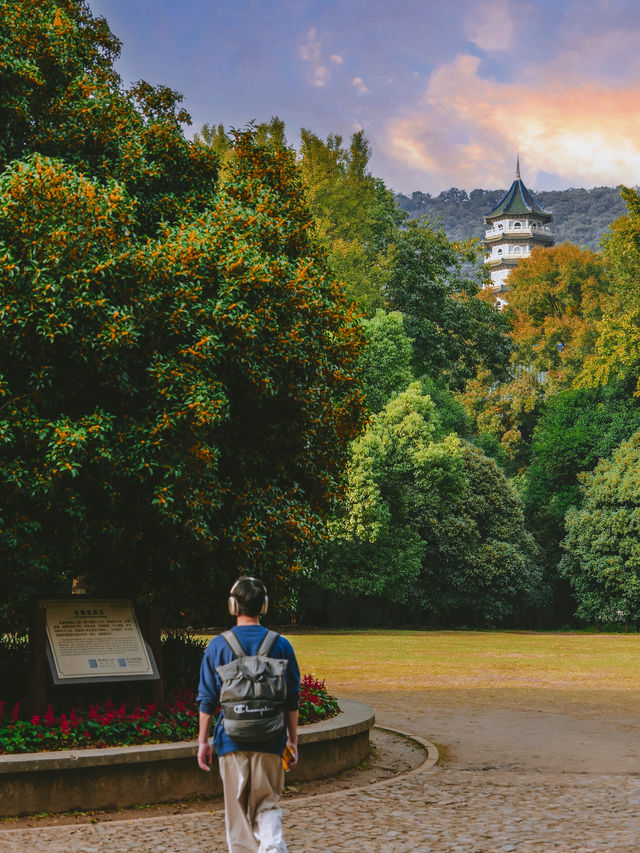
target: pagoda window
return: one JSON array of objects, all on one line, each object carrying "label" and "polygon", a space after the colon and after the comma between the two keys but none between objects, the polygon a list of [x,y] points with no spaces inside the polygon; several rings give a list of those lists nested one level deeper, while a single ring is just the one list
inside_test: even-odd
[{"label": "pagoda window", "polygon": [[521,222],[517,221],[513,223],[513,228],[516,229],[520,229],[522,226]]},{"label": "pagoda window", "polygon": [[498,223],[497,228],[502,230],[504,228],[503,223]]},{"label": "pagoda window", "polygon": [[520,254],[521,250],[522,249],[518,246],[515,246],[513,249],[514,254]]}]

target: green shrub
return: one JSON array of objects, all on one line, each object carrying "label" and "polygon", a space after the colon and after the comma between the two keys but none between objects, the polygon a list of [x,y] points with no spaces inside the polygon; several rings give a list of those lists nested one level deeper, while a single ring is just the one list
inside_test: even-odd
[{"label": "green shrub", "polygon": [[165,689],[169,695],[180,690],[193,690],[198,686],[200,666],[204,651],[207,645],[207,640],[193,635],[187,632],[174,631],[169,633],[163,637],[162,642],[163,668]]}]

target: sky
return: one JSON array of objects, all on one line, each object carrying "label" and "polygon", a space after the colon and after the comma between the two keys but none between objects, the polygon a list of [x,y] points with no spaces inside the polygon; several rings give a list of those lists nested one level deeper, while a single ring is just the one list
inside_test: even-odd
[{"label": "sky", "polygon": [[332,132],[348,139],[355,130],[363,129],[373,149],[370,170],[396,192],[424,191],[434,195],[453,186],[466,190],[508,188],[515,175],[516,151],[520,153],[522,178],[532,190],[640,184],[640,0],[347,0],[88,0],[94,14],[105,16],[124,46],[117,67],[125,84],[142,79],[180,91],[194,124],[185,131],[189,137],[205,123],[241,128],[251,120],[266,121],[276,115],[285,121],[288,142],[296,147],[303,126],[324,138]]}]

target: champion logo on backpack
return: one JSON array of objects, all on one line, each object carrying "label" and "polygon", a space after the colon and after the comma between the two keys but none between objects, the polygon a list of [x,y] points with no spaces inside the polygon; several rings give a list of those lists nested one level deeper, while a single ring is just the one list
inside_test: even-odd
[{"label": "champion logo on backpack", "polygon": [[272,712],[273,708],[269,705],[258,708],[250,708],[248,705],[239,704],[235,705],[233,709],[235,713],[239,715],[251,713],[256,714],[261,714],[269,712]]}]

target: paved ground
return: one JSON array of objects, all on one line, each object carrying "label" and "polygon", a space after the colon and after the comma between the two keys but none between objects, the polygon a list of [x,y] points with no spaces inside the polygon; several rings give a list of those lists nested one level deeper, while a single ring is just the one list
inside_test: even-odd
[{"label": "paved ground", "polygon": [[[629,853],[640,850],[640,784],[637,727],[634,717],[616,715],[614,710],[598,719],[562,708],[556,711],[473,703],[462,695],[455,702],[450,695],[416,692],[404,696],[364,693],[350,695],[367,701],[377,709],[379,723],[410,732],[445,745],[443,765],[360,790],[286,801],[285,810],[286,833],[291,853],[338,853],[344,851],[475,853],[548,853],[552,851]],[[223,813],[214,812],[89,825],[0,831],[1,853],[199,853],[225,853]]]}]

